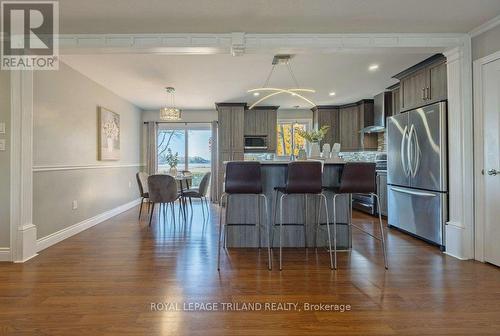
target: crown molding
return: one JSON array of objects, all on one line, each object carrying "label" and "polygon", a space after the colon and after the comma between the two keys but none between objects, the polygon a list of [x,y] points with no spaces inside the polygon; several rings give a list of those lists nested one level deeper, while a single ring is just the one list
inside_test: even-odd
[{"label": "crown molding", "polygon": [[500,15],[499,15],[488,21],[473,29],[469,32],[470,37],[475,37],[481,34],[494,28],[499,25],[500,25]]}]

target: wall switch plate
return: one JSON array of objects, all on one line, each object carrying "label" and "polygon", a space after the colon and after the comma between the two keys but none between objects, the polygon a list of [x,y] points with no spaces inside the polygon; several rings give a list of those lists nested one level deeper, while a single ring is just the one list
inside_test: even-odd
[{"label": "wall switch plate", "polygon": [[129,181],[128,186],[130,188],[132,188],[132,183],[133,182]]},{"label": "wall switch plate", "polygon": [[78,208],[78,204],[77,200],[74,200],[72,203],[72,209],[75,210]]},{"label": "wall switch plate", "polygon": [[0,125],[0,134],[5,134],[6,132],[6,124],[3,122],[1,122]]},{"label": "wall switch plate", "polygon": [[4,139],[0,139],[0,151],[5,151],[6,149],[6,140]]}]

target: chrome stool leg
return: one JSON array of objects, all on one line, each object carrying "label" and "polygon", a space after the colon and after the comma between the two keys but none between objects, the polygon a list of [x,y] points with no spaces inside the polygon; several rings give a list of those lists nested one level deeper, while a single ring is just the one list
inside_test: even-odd
[{"label": "chrome stool leg", "polygon": [[383,252],[385,269],[388,269],[387,254],[386,249],[385,238],[384,233],[382,220],[380,208],[380,204],[378,195],[374,193],[375,194],[371,194],[376,197],[377,206],[378,212],[379,222],[380,228],[381,240]]},{"label": "chrome stool leg", "polygon": [[280,272],[282,269],[282,238],[283,214],[283,200],[285,196],[285,194],[283,194],[280,198],[280,217],[279,236],[279,264]]},{"label": "chrome stool leg", "polygon": [[307,251],[308,246],[307,235],[307,227],[308,209],[308,196],[309,195],[305,194],[305,211],[304,230],[304,240],[305,244],[304,244]]},{"label": "chrome stool leg", "polygon": [[334,268],[336,271],[337,267],[337,228],[336,209],[336,197],[340,194],[334,194],[333,197],[333,228],[334,232],[333,236],[334,244]]},{"label": "chrome stool leg", "polygon": [[[222,213],[224,209],[224,205],[223,201],[224,197],[226,197],[226,194],[222,194],[221,196],[220,203],[220,208],[219,227],[218,247],[218,255],[217,268],[219,272],[220,270],[220,261],[221,243],[221,239],[223,228],[223,226]],[[227,213],[227,209],[226,207],[226,211]]]},{"label": "chrome stool leg", "polygon": [[322,193],[320,194],[324,201],[325,210],[326,216],[326,222],[328,238],[329,248],[330,264],[330,268],[333,269],[332,247],[331,240],[330,227],[328,209],[327,199],[326,196]]},{"label": "chrome stool leg", "polygon": [[268,210],[268,200],[266,196],[267,195],[261,194],[258,196],[263,197],[265,205],[265,211],[266,225],[265,223],[266,229],[267,242],[268,256],[268,269],[272,271],[272,258],[271,253],[270,234],[270,226],[268,222],[269,215]]}]

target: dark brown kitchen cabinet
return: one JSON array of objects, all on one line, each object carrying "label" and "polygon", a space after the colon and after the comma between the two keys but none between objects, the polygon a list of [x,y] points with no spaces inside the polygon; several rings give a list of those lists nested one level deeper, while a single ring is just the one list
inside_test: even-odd
[{"label": "dark brown kitchen cabinet", "polygon": [[277,111],[278,107],[274,108],[276,109],[272,109],[268,110],[266,115],[267,117],[267,134],[268,148],[268,152],[270,152],[275,153],[277,149]]},{"label": "dark brown kitchen cabinet", "polygon": [[217,177],[218,194],[220,197],[223,187],[225,161],[240,160],[244,159],[244,123],[246,103],[218,103],[216,107],[218,114],[218,169],[217,174],[213,174]]},{"label": "dark brown kitchen cabinet", "polygon": [[335,106],[318,106],[312,109],[313,113],[313,125],[315,129],[318,129],[325,125],[330,126],[330,127],[326,135],[321,144],[322,145],[327,143],[333,146],[334,143],[340,143],[340,136],[339,107]]},{"label": "dark brown kitchen cabinet", "polygon": [[400,100],[401,102],[400,95],[400,86],[398,85],[397,87],[392,90],[392,114],[395,115],[399,114],[401,110]]},{"label": "dark brown kitchen cabinet", "polygon": [[268,152],[276,152],[276,147],[277,137],[276,133],[277,119],[277,111],[280,106],[259,106],[252,109],[245,110],[244,115],[244,135],[251,136],[267,136],[268,146]]},{"label": "dark brown kitchen cabinet", "polygon": [[255,109],[250,109],[252,110],[246,110],[244,113],[244,135],[256,135],[256,122],[257,114]]},{"label": "dark brown kitchen cabinet", "polygon": [[405,111],[423,106],[439,101],[447,99],[447,70],[445,57],[441,54],[437,54],[418,64],[392,77],[400,79],[400,111]]},{"label": "dark brown kitchen cabinet", "polygon": [[[378,172],[376,177],[377,191],[378,199],[380,203],[380,214],[384,216],[388,216],[388,204],[387,197],[388,193],[387,188],[388,190],[387,181],[387,173],[385,172]],[[378,208],[377,211],[378,213]]]},{"label": "dark brown kitchen cabinet", "polygon": [[317,106],[312,109],[313,113],[313,120],[314,128],[317,129],[324,125],[329,125],[330,129],[321,144],[328,143],[332,145],[340,142],[342,151],[346,151],[366,149],[377,149],[377,134],[363,134],[361,131],[364,127],[373,124],[374,113],[373,109],[374,103],[370,98],[356,103],[337,106]]},{"label": "dark brown kitchen cabinet", "polygon": [[432,102],[435,102],[447,99],[447,66],[445,61],[443,61],[429,66],[429,85],[428,100]]}]

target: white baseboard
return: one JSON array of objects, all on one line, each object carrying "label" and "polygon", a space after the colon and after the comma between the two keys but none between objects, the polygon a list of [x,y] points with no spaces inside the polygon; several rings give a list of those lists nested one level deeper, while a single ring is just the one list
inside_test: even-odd
[{"label": "white baseboard", "polygon": [[142,199],[137,199],[132,201],[83,221],[70,226],[47,236],[37,240],[37,252],[47,248],[64,240],[85,230],[103,222],[115,216],[132,208],[140,203]]},{"label": "white baseboard", "polygon": [[446,239],[445,242],[446,250],[445,254],[456,258],[462,260],[469,260],[474,258],[473,252],[467,239],[467,234],[466,230],[463,226],[458,223],[448,222],[445,226],[445,235]]},{"label": "white baseboard", "polygon": [[11,261],[11,253],[10,248],[0,248],[0,261]]}]

